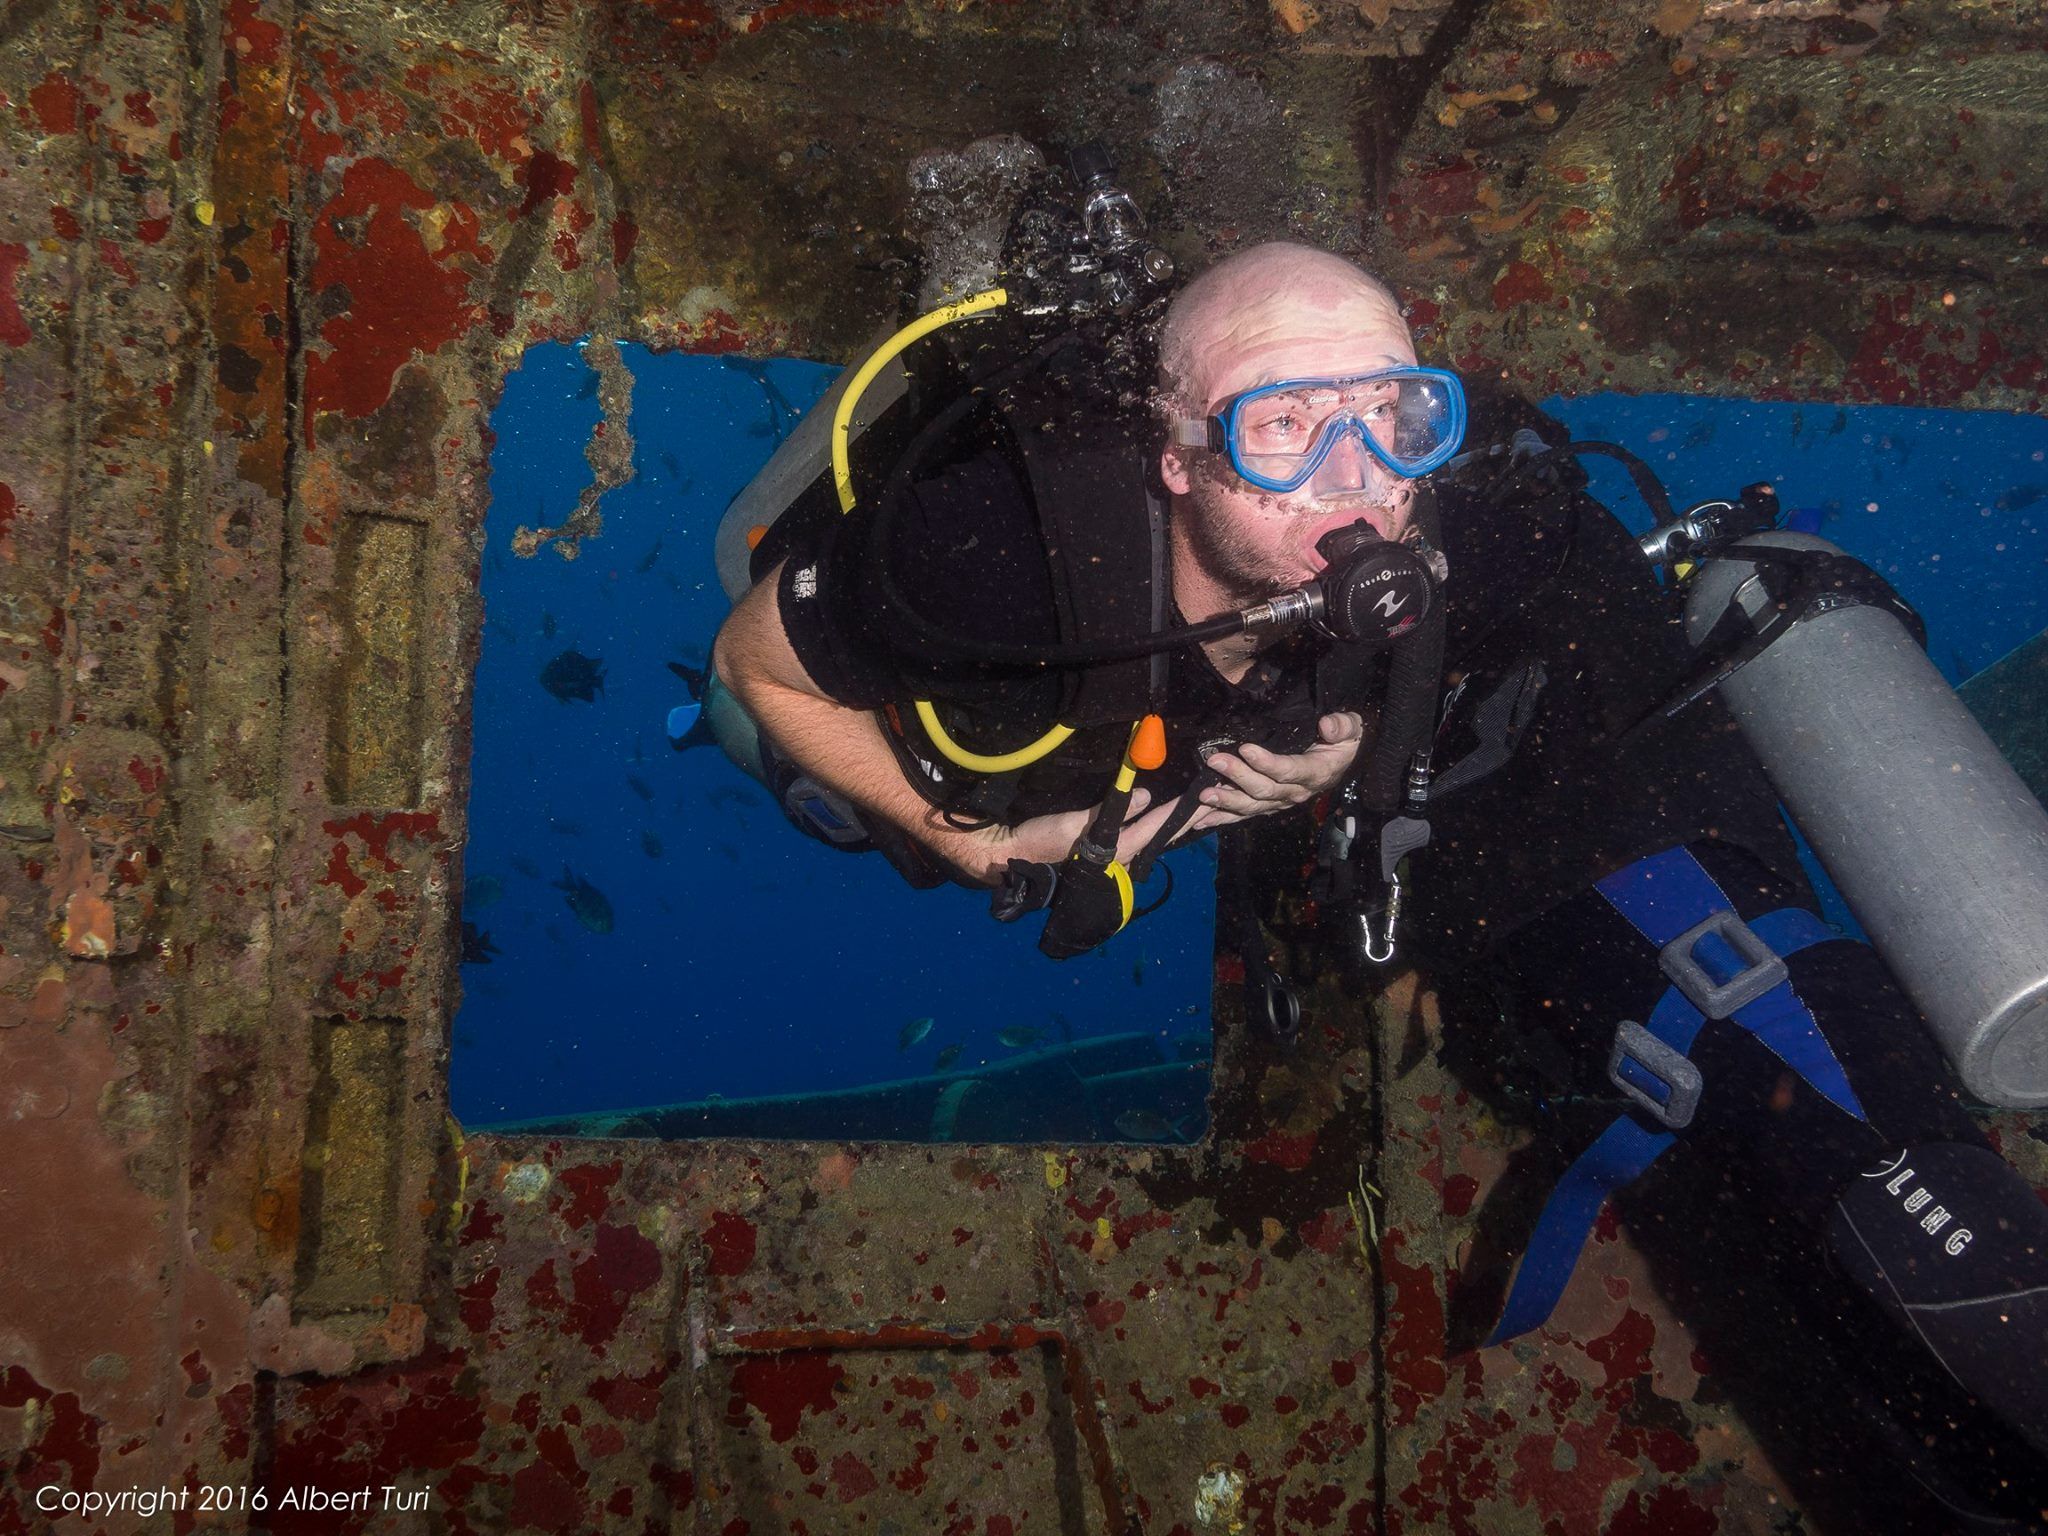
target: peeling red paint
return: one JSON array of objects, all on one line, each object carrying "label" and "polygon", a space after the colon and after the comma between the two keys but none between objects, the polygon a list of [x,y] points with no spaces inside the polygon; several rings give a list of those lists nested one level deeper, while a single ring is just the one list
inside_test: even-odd
[{"label": "peeling red paint", "polygon": [[663,1272],[659,1250],[653,1242],[632,1227],[607,1225],[598,1227],[591,1255],[575,1265],[571,1272],[573,1298],[565,1314],[564,1329],[578,1336],[590,1347],[601,1352],[617,1333],[632,1296],[657,1284]]},{"label": "peeling red paint", "polygon": [[1157,1402],[1150,1400],[1144,1390],[1142,1383],[1134,1381],[1129,1383],[1127,1389],[1129,1394],[1145,1414],[1154,1415],[1170,1409],[1176,1400],[1171,1394]]},{"label": "peeling red paint", "polygon": [[1553,296],[1554,290],[1538,268],[1524,260],[1517,259],[1509,262],[1503,274],[1493,286],[1491,299],[1495,310],[1504,310],[1523,303],[1539,301]]},{"label": "peeling red paint", "polygon": [[616,1162],[607,1165],[582,1165],[562,1170],[557,1176],[557,1185],[569,1191],[571,1198],[562,1211],[563,1220],[572,1231],[588,1227],[604,1215],[610,1204],[610,1193],[620,1180],[623,1165]]},{"label": "peeling red paint", "polygon": [[544,202],[571,193],[577,174],[577,167],[544,150],[534,153],[517,174],[517,182],[526,188],[525,198],[518,212],[518,217],[527,217]]},{"label": "peeling red paint", "polygon": [[[1722,1527],[1717,1512],[1696,1503],[1687,1490],[1667,1485],[1650,1490],[1647,1495],[1640,1489],[1632,1490],[1607,1527],[1604,1536],[1713,1536]],[[1720,1491],[1711,1489],[1707,1494],[1711,1499]]]},{"label": "peeling red paint", "polygon": [[[352,417],[365,417],[388,400],[395,375],[416,352],[431,356],[469,324],[469,274],[448,264],[455,247],[429,252],[420,229],[405,217],[406,210],[429,211],[439,202],[404,171],[379,159],[356,160],[344,173],[341,187],[312,224],[316,259],[308,290],[317,295],[345,289],[349,307],[319,329],[320,349],[308,348],[305,380],[307,445],[313,446],[315,419],[321,411],[340,411]],[[362,220],[360,244],[341,234],[342,225]],[[466,206],[456,201],[451,207],[466,214]]]},{"label": "peeling red paint", "polygon": [[84,1412],[78,1393],[50,1391],[20,1366],[11,1365],[0,1371],[0,1409],[20,1410],[33,1399],[41,1404],[40,1432],[34,1443],[23,1448],[21,1456],[12,1462],[11,1470],[23,1480],[23,1486],[59,1482],[53,1470],[58,1463],[70,1468],[69,1486],[80,1491],[94,1487],[100,1467],[100,1419]]},{"label": "peeling red paint", "polygon": [[795,1437],[804,1411],[829,1412],[834,1406],[834,1391],[844,1380],[844,1372],[830,1350],[797,1350],[751,1357],[741,1360],[731,1371],[733,1394],[726,1411],[727,1424],[743,1428],[748,1421],[746,1408],[757,1410],[767,1422],[773,1441],[783,1443]]},{"label": "peeling red paint", "polygon": [[624,1375],[597,1379],[589,1387],[589,1396],[616,1419],[641,1423],[653,1423],[659,1408],[661,1391],[668,1375],[666,1367],[655,1367],[637,1377]]},{"label": "peeling red paint", "polygon": [[753,1264],[758,1237],[755,1227],[737,1212],[718,1211],[712,1213],[711,1222],[703,1235],[709,1273],[721,1277],[732,1277],[745,1272]]},{"label": "peeling red paint", "polygon": [[1346,1233],[1351,1225],[1348,1215],[1331,1207],[1318,1213],[1313,1218],[1302,1223],[1297,1230],[1304,1245],[1316,1252],[1330,1257],[1341,1251]]},{"label": "peeling red paint", "polygon": [[1587,1357],[1604,1366],[1607,1375],[1602,1391],[1614,1391],[1649,1373],[1651,1367],[1650,1352],[1655,1340],[1655,1327],[1646,1314],[1630,1306],[1613,1329],[1606,1334],[1585,1344],[1584,1351]]},{"label": "peeling red paint", "polygon": [[829,1474],[842,1504],[850,1503],[875,1491],[880,1484],[873,1471],[858,1457],[849,1451],[840,1453],[833,1461]]},{"label": "peeling red paint", "polygon": [[27,93],[44,134],[55,135],[75,132],[78,126],[79,90],[71,79],[64,75],[53,72]]},{"label": "peeling red paint", "polygon": [[1478,1180],[1469,1175],[1460,1173],[1444,1179],[1442,1190],[1443,1209],[1448,1217],[1461,1218],[1469,1213],[1478,1191]]},{"label": "peeling red paint", "polygon": [[16,346],[27,345],[32,338],[32,333],[19,307],[15,291],[16,274],[29,257],[26,245],[13,242],[0,242],[0,343]]},{"label": "peeling red paint", "polygon": [[1276,1129],[1244,1145],[1244,1156],[1250,1161],[1272,1164],[1291,1172],[1297,1172],[1307,1167],[1312,1160],[1318,1137],[1313,1131],[1294,1136]]},{"label": "peeling red paint", "polygon": [[487,1332],[494,1318],[494,1302],[500,1279],[500,1269],[491,1268],[467,1285],[456,1288],[461,1319],[465,1327],[478,1335]]}]

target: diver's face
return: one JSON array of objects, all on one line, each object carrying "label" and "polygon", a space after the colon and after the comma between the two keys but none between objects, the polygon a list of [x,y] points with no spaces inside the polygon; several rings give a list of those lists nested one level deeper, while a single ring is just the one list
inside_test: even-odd
[{"label": "diver's face", "polygon": [[[1228,591],[1251,601],[1301,585],[1325,567],[1315,543],[1328,533],[1364,518],[1384,539],[1397,540],[1407,532],[1414,484],[1386,470],[1352,433],[1340,438],[1309,482],[1289,493],[1266,492],[1237,475],[1228,454],[1169,445],[1162,453],[1162,476],[1177,498],[1176,515],[1192,550],[1208,574]],[[1203,338],[1188,384],[1203,414],[1213,414],[1232,397],[1259,386],[1296,379],[1345,377],[1417,362],[1405,322],[1381,295],[1362,286],[1336,295],[1250,294]]]}]

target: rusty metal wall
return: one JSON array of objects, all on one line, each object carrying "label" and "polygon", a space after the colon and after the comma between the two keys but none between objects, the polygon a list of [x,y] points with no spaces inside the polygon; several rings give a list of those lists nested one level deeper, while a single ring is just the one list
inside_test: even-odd
[{"label": "rusty metal wall", "polygon": [[53,1],[9,12],[0,90],[0,1167],[0,1531],[90,1528],[35,1512],[36,1486],[378,1489],[372,1507],[310,1517],[236,1509],[223,1526],[299,1530],[1261,1530],[1770,1530],[1788,1499],[1621,1236],[1607,1231],[1545,1343],[1445,1360],[1443,1288],[1512,1140],[1410,1049],[1422,1003],[1374,1017],[1334,986],[1318,994],[1304,1054],[1285,1061],[1232,1029],[1236,976],[1220,975],[1217,1131],[1199,1150],[547,1144],[462,1136],[445,1111],[489,411],[526,345],[592,334],[672,347],[841,356],[902,296],[904,162],[1000,129],[1061,141],[1104,132],[1182,260],[1284,233],[1369,255],[1399,282],[1430,344],[1538,387],[1683,388],[2040,408],[2040,4],[1556,3],[1253,6],[690,0],[376,6]]}]

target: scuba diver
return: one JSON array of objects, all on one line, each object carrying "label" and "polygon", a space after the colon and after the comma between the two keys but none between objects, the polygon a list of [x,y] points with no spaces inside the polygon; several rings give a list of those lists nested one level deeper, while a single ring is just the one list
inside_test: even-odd
[{"label": "scuba diver", "polygon": [[[1713,553],[1701,528],[1640,548],[1585,491],[1563,430],[1520,400],[1420,365],[1394,296],[1347,260],[1299,245],[1263,245],[1224,259],[1176,293],[1157,332],[1158,389],[1130,388],[1130,357],[1107,358],[1085,324],[1024,329],[950,358],[955,406],[914,410],[859,475],[846,456],[874,359],[828,401],[835,465],[752,526],[701,706],[725,746],[810,834],[847,849],[879,849],[914,883],[991,887],[997,917],[1047,911],[1042,950],[1082,954],[1133,918],[1135,891],[1164,846],[1225,827],[1282,881],[1315,864],[1318,925],[1369,974],[1399,950],[1439,987],[1446,1059],[1466,1082],[1539,1123],[1561,1166],[1518,1169],[1488,1203],[1490,1241],[1462,1269],[1454,1302],[1469,1346],[1508,1341],[1545,1321],[1605,1200],[1622,1199],[1649,1247],[1689,1273],[1715,1258],[1728,1295],[1777,1297],[1805,1349],[1845,1374],[1840,1455],[1869,1486],[1905,1487],[1957,1530],[2031,1529],[2048,1501],[2048,1211],[1983,1137],[1921,1013],[1874,950],[1822,924],[1771,783],[1720,693],[1765,650],[1717,638],[1716,669],[1698,680],[1675,581],[1660,587],[1646,554],[1678,568]],[[1124,327],[1165,296],[1142,247],[1114,232],[1097,270],[1124,273]],[[1285,1041],[1300,1020],[1290,987],[1246,943],[1254,1016]],[[1324,819],[1275,815],[1322,802]]]},{"label": "scuba diver", "polygon": [[[1020,415],[1058,416],[1058,432],[1031,432],[1021,473],[1014,443],[989,445],[904,488],[878,551],[873,521],[819,518],[739,602],[713,649],[718,682],[774,745],[832,800],[836,821],[855,821],[919,881],[1001,886],[1020,866],[1059,867],[1117,792],[1104,786],[1132,744],[1158,752],[1149,787],[1126,794],[1113,838],[1116,861],[1128,870],[1164,831],[1178,839],[1307,802],[1344,779],[1365,740],[1364,677],[1390,643],[1426,629],[1434,602],[1427,547],[1409,513],[1416,481],[1456,451],[1464,407],[1454,377],[1418,366],[1396,302],[1382,286],[1318,251],[1279,245],[1219,272],[1176,304],[1162,331],[1162,355],[1190,376],[1171,401],[1173,438],[1147,463],[1145,422],[1106,412],[1083,392],[1045,401],[1046,375]],[[1032,761],[1015,750],[1056,724],[1072,736]],[[1091,647],[1105,659],[1081,674],[1040,661]],[[938,697],[961,722],[950,729],[913,699]],[[1117,498],[1151,510],[1131,538]],[[956,738],[973,741],[972,762],[944,749]],[[1331,604],[1333,551],[1346,584]],[[1245,329],[1227,348],[1212,333]],[[1050,497],[1057,527],[1039,525]],[[1298,594],[1293,615],[1274,600]],[[1061,541],[1049,566],[1046,533]]]}]

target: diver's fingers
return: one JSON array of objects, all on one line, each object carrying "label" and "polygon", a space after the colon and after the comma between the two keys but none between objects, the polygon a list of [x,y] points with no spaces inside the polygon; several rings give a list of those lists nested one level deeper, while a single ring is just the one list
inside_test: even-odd
[{"label": "diver's fingers", "polygon": [[[1269,804],[1294,804],[1307,798],[1306,784],[1313,775],[1297,765],[1295,759],[1264,751],[1250,744],[1244,744],[1237,749],[1237,755],[1219,752],[1206,759],[1207,766],[1224,778],[1224,782],[1202,792],[1203,802],[1239,808],[1232,791]],[[1251,753],[1258,753],[1257,761],[1252,760]],[[1293,776],[1298,773],[1304,776],[1298,780]]]},{"label": "diver's fingers", "polygon": [[1128,825],[1146,812],[1151,803],[1152,793],[1148,788],[1138,788],[1131,794],[1125,811],[1124,824]]},{"label": "diver's fingers", "polygon": [[1322,716],[1318,723],[1319,735],[1323,743],[1333,745],[1359,741],[1364,735],[1363,717],[1352,711],[1338,711]]}]

